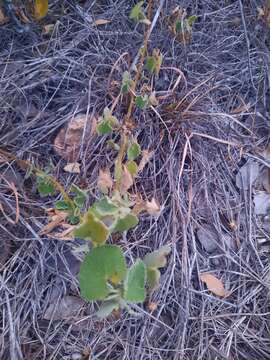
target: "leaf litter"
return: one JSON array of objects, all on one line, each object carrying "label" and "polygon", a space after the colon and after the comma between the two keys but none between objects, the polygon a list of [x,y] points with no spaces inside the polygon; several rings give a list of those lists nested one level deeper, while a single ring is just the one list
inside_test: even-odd
[{"label": "leaf litter", "polygon": [[[93,317],[93,305],[89,306],[87,320],[76,335],[61,324],[44,328],[40,321],[48,299],[47,290],[57,277],[63,289],[72,288],[72,294],[79,294],[76,276],[66,270],[63,274],[57,267],[62,258],[62,268],[67,261],[63,254],[63,246],[69,246],[68,242],[37,240],[36,229],[40,227],[39,210],[51,204],[50,200],[37,198],[28,182],[26,191],[30,200],[21,203],[20,221],[13,227],[1,219],[0,231],[12,238],[14,248],[2,273],[4,286],[1,290],[4,311],[13,310],[12,323],[7,316],[2,318],[2,330],[15,344],[11,347],[9,341],[1,343],[1,355],[14,358],[36,358],[40,357],[65,358],[89,345],[92,349],[91,357],[136,359],[140,357],[169,358],[180,353],[187,359],[214,358],[224,350],[229,357],[263,359],[269,350],[267,316],[268,299],[265,284],[268,280],[269,252],[260,252],[255,241],[261,231],[253,210],[254,195],[259,191],[267,192],[266,187],[255,189],[261,173],[253,182],[252,175],[245,187],[252,183],[250,194],[235,185],[235,169],[243,150],[254,154],[263,145],[267,145],[269,129],[267,113],[260,118],[255,113],[260,97],[269,113],[267,93],[267,63],[269,44],[268,28],[257,18],[256,7],[252,2],[238,1],[224,7],[217,2],[206,0],[198,7],[192,2],[184,0],[180,5],[187,10],[187,18],[194,15],[198,17],[189,43],[177,43],[168,28],[168,18],[179,2],[173,0],[161,9],[161,14],[151,34],[149,52],[162,46],[165,62],[183,68],[187,81],[187,93],[181,81],[165,105],[159,93],[174,82],[174,70],[161,69],[158,77],[151,78],[150,84],[159,85],[156,95],[159,100],[158,110],[160,118],[153,114],[151,107],[142,113],[137,108],[133,115],[134,131],[139,138],[142,149],[154,149],[155,156],[145,161],[139,169],[137,190],[143,193],[144,200],[154,197],[166,205],[156,222],[150,223],[148,217],[142,213],[142,222],[136,230],[117,240],[125,244],[125,250],[132,261],[136,256],[144,257],[147,248],[155,249],[166,243],[172,243],[171,267],[161,270],[161,291],[153,293],[153,302],[160,304],[158,314],[153,316],[143,312],[136,318],[125,313],[121,327],[115,319],[101,322]],[[50,39],[44,37],[34,25],[29,36],[20,36],[14,33],[11,24],[1,28],[2,40],[0,68],[4,89],[0,97],[1,112],[0,133],[1,147],[8,145],[20,158],[28,158],[45,167],[50,156],[72,162],[81,160],[93,198],[97,195],[97,173],[108,165],[100,151],[107,141],[95,135],[87,137],[87,125],[70,147],[66,126],[62,154],[51,152],[50,146],[61,122],[75,117],[78,112],[82,114],[101,109],[111,101],[106,91],[109,72],[116,60],[126,52],[114,78],[120,88],[122,71],[127,70],[142,42],[143,24],[134,25],[128,18],[131,7],[126,1],[121,0],[116,4],[110,1],[106,7],[96,2],[79,1],[75,6],[61,7],[57,1],[51,1],[48,23],[53,23],[59,14],[59,25]],[[213,226],[220,240],[224,229],[239,240],[240,248],[235,252],[213,253],[208,256],[196,245],[198,224],[206,222]],[[198,290],[198,282],[194,272],[195,267],[199,272],[214,270],[218,279],[220,267],[226,269],[226,278],[237,290],[227,299],[211,296],[207,288]],[[193,199],[193,190],[198,184],[204,191],[207,214],[198,214]],[[179,166],[187,135],[193,132],[213,137],[209,138],[198,136],[189,140],[193,159],[186,157],[180,177]],[[34,104],[38,111],[36,116],[30,118],[18,111],[17,105],[27,108]],[[252,105],[245,115],[231,114],[231,110],[242,105],[242,99]],[[230,334],[232,322],[238,323],[233,342],[212,334]],[[245,133],[233,119],[252,124],[252,133]],[[112,24],[95,26],[93,17],[96,13],[99,19],[113,19]],[[233,230],[225,227],[232,218],[238,227]],[[118,102],[116,112],[121,115],[126,104]],[[160,1],[153,1],[152,13],[157,13]],[[231,138],[241,146],[235,147],[226,145]],[[1,191],[1,202],[3,197],[12,204],[13,199]],[[219,260],[219,269],[213,269],[213,257]],[[249,46],[245,38],[249,38],[252,60],[248,61]],[[76,238],[71,246],[78,247],[88,242],[79,243]],[[218,77],[207,79],[218,68]],[[240,23],[233,22],[232,15],[241,19]],[[61,165],[59,177],[66,178]],[[129,346],[124,346],[120,340],[124,338]],[[144,342],[147,348],[141,343],[143,326]],[[50,255],[51,267],[46,261]],[[214,110],[222,115],[212,115]],[[253,330],[259,327],[259,335]],[[11,38],[13,47],[8,48]],[[38,116],[45,111],[47,116]],[[206,348],[201,344],[212,344]],[[30,350],[26,353],[26,344]]]}]

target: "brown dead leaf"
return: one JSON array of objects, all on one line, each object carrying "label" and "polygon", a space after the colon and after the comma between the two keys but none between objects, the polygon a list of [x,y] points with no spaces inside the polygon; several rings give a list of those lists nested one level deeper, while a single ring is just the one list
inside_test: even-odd
[{"label": "brown dead leaf", "polygon": [[147,308],[148,306],[148,309],[151,313],[155,311],[157,309],[158,305],[157,303],[153,302],[149,302]]},{"label": "brown dead leaf", "polygon": [[55,24],[48,24],[43,26],[42,34],[44,35],[48,35],[52,33],[54,29]]},{"label": "brown dead leaf", "polygon": [[103,19],[98,19],[94,22],[96,26],[103,25],[107,24],[111,22],[111,20]]},{"label": "brown dead leaf", "polygon": [[270,1],[268,0],[266,0],[265,3],[265,4],[263,8],[263,14],[262,14],[264,19],[268,26],[270,26]]},{"label": "brown dead leaf", "polygon": [[113,187],[113,181],[110,173],[109,170],[101,170],[100,168],[98,180],[97,184],[100,191],[106,194],[107,194],[109,190]]},{"label": "brown dead leaf", "polygon": [[75,162],[78,158],[82,143],[87,143],[93,136],[95,132],[96,124],[96,117],[88,117],[85,115],[78,115],[70,120],[65,127],[60,130],[56,137],[54,141],[54,151],[61,157],[69,162]]},{"label": "brown dead leaf", "polygon": [[146,211],[147,211],[149,215],[156,216],[158,216],[160,214],[160,210],[161,210],[160,206],[154,198],[153,197],[151,201],[146,201]]},{"label": "brown dead leaf", "polygon": [[133,185],[133,180],[132,176],[125,165],[123,167],[121,179],[120,189],[121,193],[126,193],[129,188]]},{"label": "brown dead leaf", "polygon": [[220,297],[226,297],[230,294],[229,293],[224,287],[223,283],[217,278],[213,275],[209,273],[201,273],[200,276],[200,280],[205,283],[209,291],[210,291],[214,294]]},{"label": "brown dead leaf", "polygon": [[68,214],[67,212],[59,211],[58,213],[52,216],[52,221],[50,222],[46,225],[40,230],[39,235],[45,235],[49,233],[53,230],[58,226],[67,218]]},{"label": "brown dead leaf", "polygon": [[80,164],[77,162],[73,162],[75,163],[69,163],[64,167],[64,171],[72,174],[80,174],[81,170],[80,169]]},{"label": "brown dead leaf", "polygon": [[147,150],[143,150],[142,153],[142,157],[138,167],[138,172],[144,171],[143,170],[146,165],[150,160],[153,155],[153,151]]},{"label": "brown dead leaf", "polygon": [[1,8],[0,9],[0,25],[5,24],[8,20],[8,19],[4,14]]},{"label": "brown dead leaf", "polygon": [[135,215],[139,215],[141,212],[146,210],[146,204],[144,200],[142,198],[140,194],[136,194],[135,200],[135,204],[132,211]]}]

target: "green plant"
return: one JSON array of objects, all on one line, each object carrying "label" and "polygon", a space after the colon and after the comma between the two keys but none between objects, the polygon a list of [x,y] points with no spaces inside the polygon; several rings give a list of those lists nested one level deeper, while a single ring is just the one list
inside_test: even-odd
[{"label": "green plant", "polygon": [[[124,253],[120,246],[107,244],[113,234],[126,232],[138,225],[140,213],[145,211],[154,216],[159,213],[160,208],[156,201],[143,201],[141,196],[130,191],[133,187],[139,172],[144,167],[150,152],[146,150],[142,151],[139,143],[128,126],[134,105],[139,109],[143,110],[152,105],[158,103],[154,91],[148,95],[136,89],[145,66],[151,75],[158,75],[162,64],[162,56],[159,50],[154,50],[151,56],[146,57],[147,53],[147,43],[150,33],[146,32],[143,50],[140,53],[140,58],[135,78],[133,80],[129,72],[124,72],[119,96],[129,97],[128,107],[122,122],[113,113],[113,109],[105,108],[97,123],[96,131],[99,136],[110,136],[119,141],[109,139],[108,144],[116,153],[113,169],[100,170],[97,185],[101,196],[85,210],[85,206],[88,194],[74,185],[67,191],[52,177],[44,173],[38,178],[38,188],[42,196],[52,195],[58,190],[63,198],[55,203],[55,209],[68,213],[68,221],[72,224],[77,224],[74,231],[74,236],[91,242],[91,249],[86,255],[81,265],[79,275],[79,282],[82,297],[88,301],[103,301],[98,314],[102,318],[108,315],[114,310],[125,309],[131,311],[130,304],[141,303],[145,301],[148,292],[152,292],[158,287],[160,276],[159,269],[166,265],[166,257],[170,252],[170,247],[166,246],[147,255],[142,259],[138,259],[128,268]],[[148,25],[142,7],[144,2],[140,1],[131,11],[130,18]]]}]

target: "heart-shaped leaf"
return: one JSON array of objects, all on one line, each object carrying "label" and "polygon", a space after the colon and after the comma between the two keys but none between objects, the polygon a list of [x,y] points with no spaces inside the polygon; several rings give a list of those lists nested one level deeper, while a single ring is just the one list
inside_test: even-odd
[{"label": "heart-shaped leaf", "polygon": [[166,245],[155,251],[146,255],[143,260],[147,268],[147,282],[148,286],[151,291],[155,290],[158,286],[159,285],[160,273],[159,268],[162,268],[166,266],[167,261],[166,257],[171,251],[171,250],[170,246]]},{"label": "heart-shaped leaf", "polygon": [[126,163],[126,167],[130,174],[134,177],[137,175],[138,171],[138,166],[135,161],[131,160]]},{"label": "heart-shaped leaf", "polygon": [[149,99],[148,95],[143,95],[145,96],[137,96],[135,100],[135,102],[136,106],[140,109],[145,109],[149,104]]},{"label": "heart-shaped leaf", "polygon": [[101,218],[107,216],[114,215],[118,212],[118,208],[119,209],[117,205],[115,205],[111,199],[106,196],[105,195],[102,199],[94,203],[92,207],[91,208],[97,217],[101,219]]},{"label": "heart-shaped leaf", "polygon": [[145,265],[143,261],[139,259],[136,262],[128,271],[127,274],[124,284],[124,299],[129,302],[134,303],[144,302],[146,295],[145,287],[146,279],[146,269]]},{"label": "heart-shaped leaf", "polygon": [[37,188],[39,193],[41,197],[45,197],[51,195],[53,195],[55,192],[55,188],[53,183],[49,177],[45,175],[43,176],[38,176],[37,179]]},{"label": "heart-shaped leaf", "polygon": [[166,266],[167,261],[166,256],[170,254],[171,250],[170,246],[166,245],[159,249],[152,252],[148,254],[144,257],[144,263],[145,263],[147,267],[154,268],[162,268]]},{"label": "heart-shaped leaf", "polygon": [[84,206],[85,202],[87,199],[87,193],[79,188],[79,187],[74,184],[73,184],[70,191],[76,194],[76,195],[73,200],[77,207],[82,208]]},{"label": "heart-shaped leaf", "polygon": [[104,223],[97,218],[90,209],[86,214],[82,223],[74,232],[74,236],[82,239],[91,240],[95,246],[101,245],[105,243],[109,235],[109,230]]},{"label": "heart-shaped leaf", "polygon": [[99,119],[99,121],[97,125],[97,133],[100,135],[107,134],[113,131],[119,124],[119,123],[116,117],[112,115],[112,114],[109,108],[105,108],[103,112],[102,118],[101,116]]},{"label": "heart-shaped leaf", "polygon": [[60,200],[56,202],[55,205],[55,209],[60,210],[72,210],[72,208],[71,204],[66,201],[62,200]]},{"label": "heart-shaped leaf", "polygon": [[152,291],[158,288],[159,284],[160,276],[160,271],[158,269],[154,268],[147,268],[147,282],[148,288]]},{"label": "heart-shaped leaf", "polygon": [[130,89],[132,86],[134,82],[133,81],[130,76],[129,72],[125,71],[123,74],[122,81],[121,91],[123,94],[127,94],[130,90]]},{"label": "heart-shaped leaf", "polygon": [[139,156],[141,152],[141,148],[140,145],[136,142],[138,141],[134,141],[133,144],[132,142],[128,148],[127,152],[128,160],[134,160]]},{"label": "heart-shaped leaf", "polygon": [[115,285],[120,283],[125,278],[127,269],[124,256],[121,248],[115,245],[104,245],[93,249],[89,254],[87,254],[81,266],[79,274],[79,278],[81,293],[82,297],[88,300],[102,300],[106,298],[110,291],[109,283]]},{"label": "heart-shaped leaf", "polygon": [[136,22],[138,22],[146,18],[145,17],[142,7],[144,3],[144,1],[140,1],[133,7],[130,13],[129,18],[135,21]]},{"label": "heart-shaped leaf", "polygon": [[109,300],[111,301],[104,301],[101,305],[96,315],[100,318],[103,319],[110,315],[113,312],[111,311],[118,310],[119,308],[119,304],[118,302],[114,300]]},{"label": "heart-shaped leaf", "polygon": [[134,227],[138,224],[139,220],[137,216],[133,214],[127,214],[125,217],[121,218],[118,219],[113,227],[112,231],[115,232],[121,232],[126,231]]}]

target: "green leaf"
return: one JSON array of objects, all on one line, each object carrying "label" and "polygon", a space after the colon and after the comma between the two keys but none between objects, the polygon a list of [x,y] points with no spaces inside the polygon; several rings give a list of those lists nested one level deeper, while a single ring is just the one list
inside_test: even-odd
[{"label": "green leaf", "polygon": [[128,147],[127,154],[128,160],[134,160],[139,156],[141,152],[141,148],[139,144],[135,141]]},{"label": "green leaf", "polygon": [[166,256],[170,254],[171,250],[170,246],[166,245],[159,249],[152,252],[146,255],[143,260],[147,267],[156,268],[162,268],[166,266],[167,261]]},{"label": "green leaf", "polygon": [[124,284],[124,299],[129,302],[134,303],[144,302],[146,295],[145,287],[146,279],[146,269],[145,265],[143,261],[139,259],[136,262],[128,271],[127,274]]},{"label": "green leaf", "polygon": [[85,258],[81,266],[79,274],[79,280],[82,297],[88,300],[102,300],[106,298],[110,291],[110,287],[108,283],[109,281],[113,284],[118,284],[125,278],[126,272],[126,265],[124,256],[121,248],[115,245],[104,245],[93,249]]},{"label": "green leaf", "polygon": [[101,245],[104,244],[109,236],[109,230],[103,222],[97,219],[97,217],[92,213],[91,209],[89,209],[85,216],[82,224],[80,224],[74,232],[75,237],[81,238],[82,239],[91,240],[95,246]]},{"label": "green leaf", "polygon": [[160,271],[158,269],[152,268],[147,268],[147,284],[150,291],[152,291],[159,287],[160,274]]},{"label": "green leaf", "polygon": [[114,174],[115,181],[120,181],[122,174],[122,164],[120,160],[119,162],[118,158],[115,163]]},{"label": "green leaf", "polygon": [[175,23],[175,29],[176,33],[184,32],[183,31],[183,24],[181,20],[177,20]]},{"label": "green leaf", "polygon": [[133,80],[132,80],[130,75],[128,71],[125,71],[123,74],[122,80],[121,91],[124,94],[128,93],[133,84]]},{"label": "green leaf", "polygon": [[101,135],[107,134],[111,132],[117,127],[118,127],[119,123],[116,117],[112,115],[111,111],[110,109],[106,107],[103,112],[103,113],[102,117],[99,118],[99,122],[97,125],[97,132],[100,136]]},{"label": "green leaf", "polygon": [[97,313],[96,313],[99,318],[103,319],[110,315],[113,312],[111,311],[118,310],[119,308],[119,303],[116,301],[111,300],[109,301],[104,301],[101,305]]},{"label": "green leaf", "polygon": [[167,261],[166,257],[171,251],[171,250],[170,246],[166,245],[155,251],[146,255],[143,260],[147,268],[147,282],[149,289],[153,291],[157,288],[159,284],[160,274],[159,268],[162,268],[166,266]]},{"label": "green leaf", "polygon": [[54,185],[52,181],[49,177],[45,176],[38,176],[37,179],[37,188],[39,193],[41,197],[45,197],[51,195],[52,195],[55,193],[55,189]]},{"label": "green leaf", "polygon": [[119,151],[120,150],[120,146],[117,144],[112,140],[108,140],[107,142],[107,146],[112,149],[116,151]]},{"label": "green leaf", "polygon": [[191,15],[193,16],[189,16],[186,21],[187,21],[188,24],[191,28],[195,22],[196,21],[198,17],[195,15]]},{"label": "green leaf", "polygon": [[148,56],[146,60],[146,66],[147,70],[151,73],[154,73],[155,72],[156,64],[155,58],[152,56]]},{"label": "green leaf", "polygon": [[113,227],[112,231],[115,232],[121,232],[126,231],[134,227],[138,224],[139,220],[137,216],[132,214],[127,214],[125,217],[121,218],[118,219]]},{"label": "green leaf", "polygon": [[39,20],[46,16],[46,15],[48,11],[48,0],[34,0],[34,15],[35,19]]},{"label": "green leaf", "polygon": [[146,95],[142,96],[137,96],[135,100],[135,102],[136,106],[140,109],[144,109],[148,106],[149,102],[149,97]]},{"label": "green leaf", "polygon": [[138,171],[138,166],[135,161],[131,160],[127,162],[126,165],[127,168],[131,175],[134,177],[137,175]]},{"label": "green leaf", "polygon": [[102,218],[103,217],[113,215],[117,213],[119,208],[119,207],[112,202],[107,196],[106,196],[99,200],[99,201],[94,203],[92,207],[92,208],[97,216]]},{"label": "green leaf", "polygon": [[77,186],[74,184],[73,184],[70,191],[76,194],[76,195],[73,200],[77,207],[82,208],[84,205],[87,198],[88,197],[86,192],[82,190]]},{"label": "green leaf", "polygon": [[56,202],[55,205],[55,209],[60,210],[72,210],[72,208],[71,204],[63,200],[60,200]]},{"label": "green leaf", "polygon": [[72,225],[77,225],[80,221],[80,217],[75,215],[70,215],[67,217],[67,221]]},{"label": "green leaf", "polygon": [[99,135],[103,135],[111,133],[113,130],[113,128],[108,120],[103,120],[97,124],[97,132]]},{"label": "green leaf", "polygon": [[145,17],[142,7],[144,3],[144,1],[141,1],[135,5],[132,9],[130,13],[129,18],[135,21],[136,22],[138,22],[146,18]]}]

